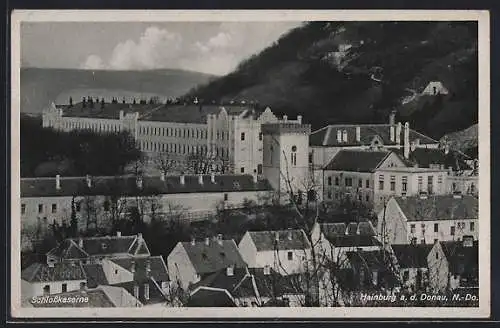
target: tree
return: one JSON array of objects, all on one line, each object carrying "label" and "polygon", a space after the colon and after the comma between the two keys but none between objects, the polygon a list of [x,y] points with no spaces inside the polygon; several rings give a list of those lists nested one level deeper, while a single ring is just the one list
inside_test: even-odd
[{"label": "tree", "polygon": [[190,174],[211,174],[213,173],[222,174],[231,172],[232,168],[230,164],[228,159],[222,158],[221,156],[208,154],[196,153],[192,153],[187,156],[186,161],[186,171]]},{"label": "tree", "polygon": [[71,237],[76,238],[78,235],[79,228],[78,227],[78,220],[76,215],[75,202],[75,196],[73,196],[71,202],[71,213],[70,224],[71,234],[70,232]]},{"label": "tree", "polygon": [[179,169],[180,165],[176,159],[174,159],[172,155],[168,153],[158,153],[154,159],[154,163],[157,169],[165,176],[169,174],[171,174]]}]

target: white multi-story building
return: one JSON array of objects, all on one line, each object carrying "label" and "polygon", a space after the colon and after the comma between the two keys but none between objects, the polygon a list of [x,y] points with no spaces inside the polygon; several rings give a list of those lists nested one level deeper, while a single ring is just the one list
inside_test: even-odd
[{"label": "white multi-story building", "polygon": [[193,104],[182,105],[107,103],[101,108],[99,103],[92,108],[82,102],[74,105],[57,106],[53,103],[43,114],[43,126],[65,131],[88,129],[97,132],[112,132],[129,131],[136,141],[141,151],[151,156],[167,152],[174,159],[184,162],[190,154],[197,154],[215,156],[226,161],[229,172],[240,173],[255,173],[262,174],[263,148],[263,137],[261,129],[261,125],[265,123],[301,123],[302,117],[298,115],[297,120],[288,120],[287,115],[280,119],[275,116],[269,108],[260,113],[245,105],[231,105],[225,106]]}]

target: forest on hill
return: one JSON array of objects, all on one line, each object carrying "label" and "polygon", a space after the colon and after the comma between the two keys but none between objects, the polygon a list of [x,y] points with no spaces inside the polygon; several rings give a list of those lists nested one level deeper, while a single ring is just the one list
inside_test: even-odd
[{"label": "forest on hill", "polygon": [[[435,138],[440,138],[445,134],[467,128],[478,121],[478,89],[477,24],[473,22],[396,22],[309,22],[289,31],[272,45],[244,61],[231,73],[195,87],[185,94],[185,99],[197,98],[205,102],[249,101],[258,103],[261,107],[270,106],[274,112],[294,117],[299,114],[317,130],[327,124],[386,122],[390,112],[396,108],[400,120],[409,121],[412,127]],[[449,93],[435,97],[421,95],[422,90],[432,81],[441,81]]]}]

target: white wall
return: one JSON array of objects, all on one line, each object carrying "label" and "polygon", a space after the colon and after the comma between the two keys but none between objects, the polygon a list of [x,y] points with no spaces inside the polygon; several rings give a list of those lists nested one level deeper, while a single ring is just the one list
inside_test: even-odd
[{"label": "white wall", "polygon": [[252,238],[250,236],[249,232],[246,232],[239,243],[238,246],[240,253],[243,259],[251,269],[257,267],[256,256],[257,250],[255,245],[253,242]]},{"label": "white wall", "polygon": [[126,282],[133,281],[135,275],[131,272],[111,261],[104,258],[101,263],[104,272],[107,280],[110,284],[114,284]]},{"label": "white wall", "polygon": [[[478,219],[456,220],[449,220],[437,220],[411,221],[407,222],[407,243],[409,243],[413,237],[417,238],[417,243],[421,243],[421,240],[425,238],[425,244],[433,244],[435,239],[439,241],[454,241],[461,240],[465,236],[473,236],[476,241],[478,238]],[[415,232],[411,233],[411,225],[415,224]],[[434,232],[434,225],[438,223],[438,232]],[[455,234],[451,236],[451,227],[455,227]],[[470,223],[473,222],[474,228],[472,232],[470,229]],[[426,225],[423,228],[422,225]]]},{"label": "white wall", "polygon": [[167,264],[170,280],[175,284],[178,280],[181,286],[185,291],[189,287],[190,283],[194,283],[198,282],[200,278],[197,274],[181,242],[180,241],[168,256],[167,259]]},{"label": "white wall", "polygon": [[80,289],[80,283],[86,283],[86,280],[71,280],[67,281],[47,282],[32,282],[32,283],[22,280],[21,287],[22,299],[27,299],[36,296],[44,296],[43,287],[49,284],[50,288],[50,295],[55,294],[62,293],[62,284],[67,283],[67,292],[78,290]]}]

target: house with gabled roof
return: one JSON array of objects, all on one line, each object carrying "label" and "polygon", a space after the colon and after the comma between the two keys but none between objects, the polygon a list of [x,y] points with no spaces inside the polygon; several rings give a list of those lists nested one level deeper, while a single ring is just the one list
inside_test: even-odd
[{"label": "house with gabled roof", "polygon": [[243,268],[247,266],[240,253],[237,245],[234,240],[224,240],[221,234],[214,238],[206,238],[202,241],[197,241],[193,239],[189,242],[178,242],[167,258],[167,265],[170,279],[174,285],[179,287],[186,291],[193,284],[197,283],[207,275],[229,267],[234,268]]},{"label": "house with gabled roof", "polygon": [[267,231],[247,231],[242,238],[238,246],[243,259],[247,263],[250,268],[263,268],[268,266],[277,272],[282,275],[289,275],[304,272],[311,258],[312,247],[305,233],[302,229],[287,229],[289,230]]},{"label": "house with gabled roof", "polygon": [[382,240],[389,244],[405,244],[414,243],[433,244],[437,241],[458,241],[470,235],[474,240],[478,240],[478,200],[475,196],[458,194],[448,195],[430,195],[423,193],[417,196],[406,196],[392,197],[378,214],[377,230]]},{"label": "house with gabled roof", "polygon": [[59,263],[55,264],[37,263],[33,263],[33,264],[21,271],[21,299],[27,299],[36,296],[43,296],[79,290],[86,285],[86,275],[81,263]]},{"label": "house with gabled roof", "polygon": [[404,287],[414,291],[425,290],[429,282],[429,274],[427,264],[427,257],[433,246],[428,244],[393,244],[391,246],[399,271],[400,279]]},{"label": "house with gabled roof", "polygon": [[68,262],[80,262],[84,264],[98,263],[106,258],[137,257],[146,257],[151,255],[146,243],[141,234],[130,236],[122,236],[120,232],[115,236],[92,237],[68,238],[47,253],[47,263]]},{"label": "house with gabled roof", "polygon": [[346,260],[345,256],[347,252],[359,249],[369,251],[374,250],[378,250],[382,247],[382,243],[377,238],[376,231],[371,222],[367,220],[368,221],[356,222],[316,223],[312,230],[311,235],[317,259],[321,262],[325,263],[329,262],[336,263],[338,266]]},{"label": "house with gabled roof", "polygon": [[429,270],[429,277],[431,290],[435,292],[441,292],[459,289],[470,288],[475,288],[479,287],[479,242],[469,237],[465,237],[462,241],[439,241],[434,244],[427,257],[427,263]]}]

